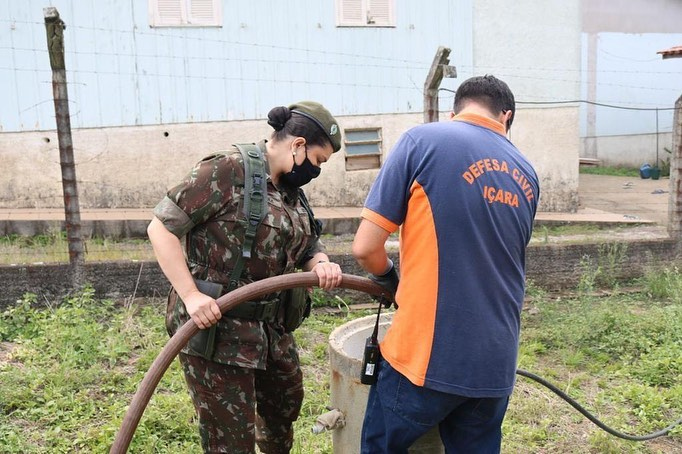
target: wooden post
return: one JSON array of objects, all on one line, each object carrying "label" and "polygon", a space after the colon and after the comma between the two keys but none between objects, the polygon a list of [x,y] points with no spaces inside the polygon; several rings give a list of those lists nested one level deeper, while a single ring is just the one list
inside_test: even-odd
[{"label": "wooden post", "polygon": [[449,61],[448,57],[451,51],[450,49],[440,46],[437,51],[424,85],[424,123],[437,122],[439,113],[438,100],[438,89],[444,75],[444,66],[449,66]]},{"label": "wooden post", "polygon": [[71,131],[64,54],[64,46],[63,33],[65,25],[55,7],[47,7],[43,9],[46,29],[48,50],[52,72],[52,84],[59,148],[65,213],[65,217],[70,263],[72,267],[74,284],[79,285],[81,281],[84,258],[84,250],[81,232],[81,225],[78,194]]},{"label": "wooden post", "polygon": [[678,252],[682,251],[682,95],[677,100],[675,104],[673,127],[673,147],[670,166],[670,178],[668,230],[671,238],[675,241]]}]

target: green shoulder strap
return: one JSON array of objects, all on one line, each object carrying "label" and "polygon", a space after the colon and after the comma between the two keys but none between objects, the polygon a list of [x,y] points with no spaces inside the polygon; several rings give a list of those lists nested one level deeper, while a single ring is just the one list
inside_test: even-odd
[{"label": "green shoulder strap", "polygon": [[253,245],[258,227],[267,213],[267,178],[264,161],[260,147],[254,144],[234,144],[242,155],[244,164],[244,213],[246,217],[245,234],[242,250],[242,255],[238,259],[230,278],[229,290],[236,288],[244,266],[244,260],[251,258]]},{"label": "green shoulder strap", "polygon": [[[253,244],[258,227],[267,213],[267,177],[262,152],[256,144],[235,144],[236,148],[241,152],[244,164],[245,185],[244,194],[244,212],[246,216],[245,233],[241,256],[238,257],[231,274],[227,291],[231,291],[237,288],[239,280],[242,274],[245,260],[251,258]],[[208,331],[201,331],[190,340],[193,350],[200,353],[204,358],[212,359],[214,351],[217,325],[213,325]]]}]

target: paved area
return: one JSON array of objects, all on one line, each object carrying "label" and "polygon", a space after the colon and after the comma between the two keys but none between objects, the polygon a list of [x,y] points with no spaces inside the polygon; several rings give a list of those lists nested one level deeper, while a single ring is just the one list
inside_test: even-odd
[{"label": "paved area", "polygon": [[[537,223],[561,222],[572,223],[617,224],[650,224],[664,228],[667,224],[668,215],[669,179],[665,178],[658,180],[581,174],[579,184],[580,207],[576,213],[538,212]],[[81,209],[81,218],[83,224],[90,225],[90,231],[102,234],[121,232],[121,234],[132,233],[144,235],[146,225],[151,218],[151,208],[135,209],[125,208],[123,209]],[[60,208],[48,209],[0,209],[0,236],[12,233],[34,234],[53,227],[64,221],[64,211]],[[330,233],[351,233],[357,225],[361,208],[353,207],[318,207],[314,209],[317,217],[325,221],[331,226]]]},{"label": "paved area", "polygon": [[[578,219],[583,216],[587,218],[604,219],[613,216],[623,221],[652,222],[663,226],[667,226],[670,183],[669,177],[656,180],[636,178],[581,174],[579,184],[580,208],[573,218]],[[558,218],[559,213],[550,215]]]},{"label": "paved area", "polygon": [[[152,214],[152,208],[123,208],[119,209],[81,209],[81,219],[86,221],[101,220],[151,220]],[[0,208],[0,221],[64,221],[65,217],[63,208],[19,209],[12,209]],[[335,218],[352,218],[359,217],[361,208],[349,207],[318,207],[313,209],[316,215],[322,219]]]}]

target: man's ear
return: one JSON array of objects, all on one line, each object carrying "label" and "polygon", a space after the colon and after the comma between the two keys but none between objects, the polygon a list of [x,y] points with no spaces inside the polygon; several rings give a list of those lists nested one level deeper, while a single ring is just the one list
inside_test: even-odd
[{"label": "man's ear", "polygon": [[513,110],[508,110],[506,111],[502,111],[500,115],[500,123],[502,123],[505,127],[505,129],[507,132],[510,128],[510,122],[512,118],[513,114]]},{"label": "man's ear", "polygon": [[449,114],[449,119],[452,120],[453,120],[456,115],[454,112],[455,111],[451,111]]}]

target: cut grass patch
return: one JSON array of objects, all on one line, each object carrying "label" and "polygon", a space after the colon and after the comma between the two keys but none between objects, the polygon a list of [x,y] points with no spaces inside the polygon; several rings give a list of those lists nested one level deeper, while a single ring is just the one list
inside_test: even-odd
[{"label": "cut grass patch", "polygon": [[[40,263],[69,263],[68,243],[65,230],[48,234],[43,234],[34,236],[10,235],[0,236],[0,265],[14,265]],[[92,237],[84,239],[85,260],[90,261],[129,261],[156,260],[151,245],[147,239],[122,238],[118,239]]]},{"label": "cut grass patch", "polygon": [[597,166],[580,166],[579,173],[586,174],[616,176],[635,177],[640,178],[639,169],[635,168],[627,167]]}]

